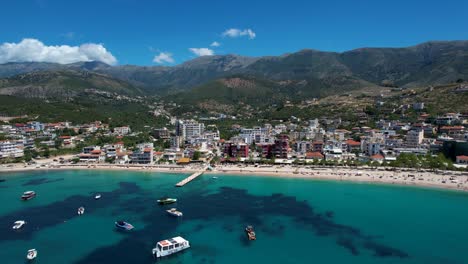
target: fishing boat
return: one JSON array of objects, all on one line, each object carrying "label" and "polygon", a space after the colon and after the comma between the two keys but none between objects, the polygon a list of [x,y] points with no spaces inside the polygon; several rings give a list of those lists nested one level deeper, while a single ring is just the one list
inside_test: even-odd
[{"label": "fishing boat", "polygon": [[101,194],[96,194],[94,198],[96,199],[94,200],[97,200],[101,198]]},{"label": "fishing boat", "polygon": [[164,198],[159,198],[161,199],[157,200],[158,203],[162,205],[176,203],[177,201],[177,199],[176,198],[162,197]]},{"label": "fishing boat", "polygon": [[165,211],[169,214],[173,216],[179,217],[183,216],[183,213],[179,211],[175,208],[171,208],[171,209]]},{"label": "fishing boat", "polygon": [[85,208],[83,207],[79,207],[77,211],[78,215],[83,215],[85,211]]},{"label": "fishing boat", "polygon": [[33,191],[26,191],[26,193],[25,191],[21,197],[22,200],[29,200],[35,197],[36,195],[37,194]]},{"label": "fishing boat", "polygon": [[246,227],[245,230],[246,233],[249,240],[256,240],[256,235],[254,231],[253,226],[250,226],[250,225]]},{"label": "fishing boat", "polygon": [[158,258],[168,256],[177,253],[190,247],[189,241],[179,236],[169,239],[160,241],[157,243],[155,248],[153,248],[152,253],[155,258]]},{"label": "fishing boat", "polygon": [[124,221],[116,221],[115,224],[116,227],[123,230],[131,230],[135,227],[129,223],[128,223]]},{"label": "fishing boat", "polygon": [[19,221],[15,221],[13,226],[12,229],[17,230],[17,229],[21,229],[26,223],[26,221],[22,220],[17,220]]},{"label": "fishing boat", "polygon": [[32,260],[36,258],[37,256],[37,250],[35,249],[29,249],[27,253],[27,258],[28,260]]}]

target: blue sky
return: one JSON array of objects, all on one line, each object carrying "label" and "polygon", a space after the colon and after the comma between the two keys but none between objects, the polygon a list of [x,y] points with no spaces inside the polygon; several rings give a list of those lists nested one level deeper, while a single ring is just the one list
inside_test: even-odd
[{"label": "blue sky", "polygon": [[[234,1],[156,0],[149,1],[125,0],[106,1],[102,0],[61,1],[53,0],[11,0],[1,2],[0,31],[0,62],[28,60],[54,61],[65,63],[80,59],[86,60],[97,59],[116,64],[159,65],[152,60],[159,55],[161,65],[173,65],[196,57],[201,54],[226,54],[231,53],[250,56],[278,55],[306,48],[330,51],[343,51],[361,47],[397,47],[413,45],[430,40],[468,40],[468,1],[457,0],[435,1],[430,0],[422,1],[397,0],[389,1],[339,0],[317,1],[268,1],[238,0]],[[25,38],[33,39],[39,42],[20,43]],[[80,47],[85,43],[94,43],[98,45]],[[228,34],[222,34],[230,29],[239,29]],[[210,46],[214,41],[220,43],[219,47]],[[54,48],[49,46],[71,46]]]}]

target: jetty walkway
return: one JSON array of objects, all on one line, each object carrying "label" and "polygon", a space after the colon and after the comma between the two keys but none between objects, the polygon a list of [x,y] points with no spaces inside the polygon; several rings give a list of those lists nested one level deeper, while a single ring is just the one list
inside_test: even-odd
[{"label": "jetty walkway", "polygon": [[179,182],[174,186],[178,187],[182,187],[188,183],[195,179],[199,176],[203,174],[206,169],[202,170],[204,171],[201,171],[194,173],[188,177]]}]

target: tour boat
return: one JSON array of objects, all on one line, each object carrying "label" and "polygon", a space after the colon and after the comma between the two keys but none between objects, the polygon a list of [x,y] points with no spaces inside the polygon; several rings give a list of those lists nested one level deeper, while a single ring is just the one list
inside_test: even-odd
[{"label": "tour boat", "polygon": [[37,194],[33,191],[26,191],[26,193],[25,191],[21,197],[22,200],[29,200],[35,197],[36,195]]},{"label": "tour boat", "polygon": [[173,198],[165,197],[163,198],[162,198],[156,201],[158,202],[158,203],[163,205],[168,204],[176,203],[177,201],[177,199]]},{"label": "tour boat", "polygon": [[256,235],[252,226],[251,227],[250,225],[246,227],[245,230],[245,231],[247,235],[249,240],[256,240]]},{"label": "tour boat", "polygon": [[37,250],[35,249],[30,249],[29,251],[28,249],[27,258],[28,260],[32,260],[36,258],[37,256]]},{"label": "tour boat", "polygon": [[173,216],[179,217],[183,216],[183,213],[179,211],[175,208],[171,208],[171,209],[165,211],[169,214]]},{"label": "tour boat", "polygon": [[83,215],[85,210],[85,208],[83,207],[79,207],[77,212],[79,216],[80,215]]},{"label": "tour boat", "polygon": [[14,226],[12,228],[16,230],[19,229],[21,229],[26,223],[27,222],[23,220],[19,220],[14,222]]},{"label": "tour boat", "polygon": [[152,252],[154,257],[157,258],[168,256],[177,253],[190,247],[189,241],[179,236],[169,239],[160,241],[157,243],[155,248],[153,248]]},{"label": "tour boat", "polygon": [[101,194],[96,194],[94,198],[96,199],[94,200],[97,200],[101,198]]},{"label": "tour boat", "polygon": [[124,221],[116,221],[115,224],[116,227],[120,229],[127,230],[131,230],[135,227],[129,223],[128,223]]}]

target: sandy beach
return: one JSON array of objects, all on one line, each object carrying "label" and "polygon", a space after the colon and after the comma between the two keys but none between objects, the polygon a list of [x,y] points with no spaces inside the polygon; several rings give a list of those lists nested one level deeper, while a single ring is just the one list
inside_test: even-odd
[{"label": "sandy beach", "polygon": [[[433,171],[399,168],[395,170],[391,168],[370,168],[362,167],[358,168],[338,167],[303,166],[283,165],[217,165],[213,170],[204,172],[207,174],[227,174],[244,176],[253,175],[275,177],[280,177],[301,178],[358,182],[382,184],[409,185],[448,189],[464,191],[468,191],[468,172],[446,171]],[[33,165],[15,164],[0,165],[0,172],[12,172],[46,170],[71,170],[75,169],[88,170],[120,170],[143,171],[174,173],[185,173],[190,174],[204,170],[204,165],[200,164],[183,166],[177,165],[148,165],[126,164],[121,165],[115,164],[62,164],[48,160],[44,160]]]}]

